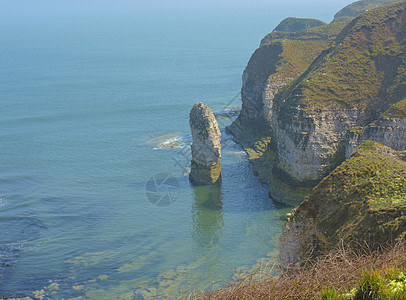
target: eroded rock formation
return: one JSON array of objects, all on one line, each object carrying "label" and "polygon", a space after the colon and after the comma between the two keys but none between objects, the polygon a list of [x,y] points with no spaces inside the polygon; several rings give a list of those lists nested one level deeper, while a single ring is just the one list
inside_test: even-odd
[{"label": "eroded rock formation", "polygon": [[192,150],[191,172],[189,176],[192,183],[198,185],[205,185],[217,183],[221,181],[221,166],[220,162],[221,156],[220,131],[214,115],[210,108],[202,103],[196,103],[193,107],[190,113],[190,125],[193,139]]}]

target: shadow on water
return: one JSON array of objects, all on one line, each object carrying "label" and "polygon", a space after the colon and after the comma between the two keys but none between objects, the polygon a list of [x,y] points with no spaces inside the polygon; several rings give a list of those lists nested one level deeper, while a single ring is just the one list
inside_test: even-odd
[{"label": "shadow on water", "polygon": [[196,245],[196,249],[202,250],[215,249],[218,243],[221,238],[224,224],[223,217],[223,205],[221,187],[220,183],[215,185],[201,186],[196,186],[193,188],[194,196],[194,203],[192,209],[193,229],[192,233],[193,239]]}]

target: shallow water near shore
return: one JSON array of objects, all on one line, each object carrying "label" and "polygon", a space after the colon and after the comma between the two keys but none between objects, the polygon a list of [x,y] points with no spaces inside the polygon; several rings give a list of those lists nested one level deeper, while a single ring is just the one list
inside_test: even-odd
[{"label": "shallow water near shore", "polygon": [[[289,208],[277,206],[267,195],[267,187],[259,183],[253,174],[245,152],[224,131],[224,127],[231,122],[240,103],[241,74],[252,52],[258,44],[261,36],[278,23],[276,18],[272,24],[257,20],[242,26],[239,20],[223,20],[217,24],[193,23],[147,24],[130,20],[108,23],[86,22],[27,25],[1,29],[2,43],[0,59],[0,109],[2,113],[0,119],[0,297],[33,297],[39,299],[139,299],[176,297],[195,287],[202,289],[214,282],[213,288],[223,285],[255,265],[268,263],[277,258],[277,241]],[[188,116],[191,106],[198,101],[204,101],[217,113],[222,133],[223,152],[222,163],[222,185],[208,187],[192,187],[187,176],[190,163],[190,135]]]}]

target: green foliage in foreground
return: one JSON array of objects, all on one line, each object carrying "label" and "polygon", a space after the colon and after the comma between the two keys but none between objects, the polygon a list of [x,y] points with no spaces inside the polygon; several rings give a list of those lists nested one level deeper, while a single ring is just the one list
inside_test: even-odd
[{"label": "green foliage in foreground", "polygon": [[396,270],[388,273],[384,275],[382,275],[373,270],[365,271],[362,280],[358,284],[358,285],[346,293],[342,293],[338,292],[333,289],[327,289],[323,294],[321,298],[324,300],[356,300],[379,299],[384,300],[388,299],[401,300],[406,300],[406,268],[400,271]]}]

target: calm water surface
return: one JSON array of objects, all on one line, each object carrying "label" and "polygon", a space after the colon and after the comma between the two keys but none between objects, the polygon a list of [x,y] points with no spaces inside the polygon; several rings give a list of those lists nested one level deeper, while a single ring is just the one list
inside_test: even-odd
[{"label": "calm water surface", "polygon": [[[214,281],[220,285],[231,280],[236,271],[256,265],[259,258],[276,258],[277,240],[288,208],[277,207],[267,195],[267,188],[253,176],[245,153],[224,134],[224,126],[232,120],[219,117],[223,143],[223,184],[212,187],[191,187],[186,174],[189,166],[190,136],[188,114],[194,102],[203,101],[217,112],[240,106],[241,74],[250,56],[262,37],[276,25],[278,20],[200,20],[154,21],[124,20],[84,21],[10,25],[0,29],[0,206],[0,297],[30,296],[40,299],[120,299],[164,298],[175,296],[194,287],[203,288]],[[147,198],[147,186],[151,195],[169,195],[173,205],[165,207],[154,206]],[[160,179],[163,173],[171,178],[174,184],[162,185],[155,191],[146,183],[152,178]]]}]

